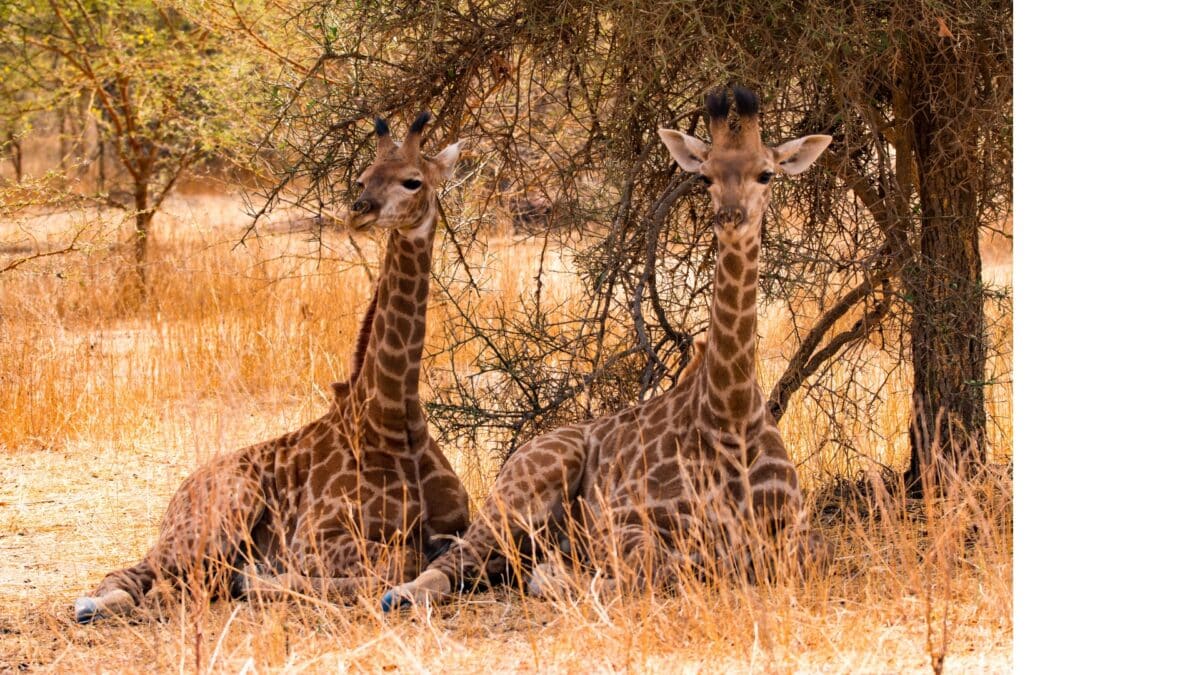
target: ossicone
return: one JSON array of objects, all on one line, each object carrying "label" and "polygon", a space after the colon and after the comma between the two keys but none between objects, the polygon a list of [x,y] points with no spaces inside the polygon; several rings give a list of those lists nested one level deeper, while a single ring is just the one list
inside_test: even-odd
[{"label": "ossicone", "polygon": [[734,83],[727,88],[723,87],[709,92],[704,99],[710,131],[714,134],[714,141],[725,142],[739,142],[740,137],[745,135],[752,136],[758,132],[757,122],[760,106],[759,98],[755,93]]},{"label": "ossicone", "polygon": [[738,115],[743,118],[750,118],[758,115],[760,106],[759,97],[753,92],[738,85],[733,85],[731,88]]},{"label": "ossicone", "polygon": [[[760,99],[754,92],[739,85],[734,84],[727,88],[723,87],[710,91],[705,97],[705,107],[711,122],[727,118],[732,110],[735,110],[740,118],[750,118],[758,115],[760,108]],[[732,91],[732,106],[728,93]]]},{"label": "ossicone", "polygon": [[420,134],[431,119],[433,114],[427,110],[420,113],[412,124],[409,129],[409,134]]},{"label": "ossicone", "polygon": [[717,121],[724,119],[728,116],[730,109],[730,104],[724,87],[709,92],[705,97],[705,107],[709,117],[710,124]]}]

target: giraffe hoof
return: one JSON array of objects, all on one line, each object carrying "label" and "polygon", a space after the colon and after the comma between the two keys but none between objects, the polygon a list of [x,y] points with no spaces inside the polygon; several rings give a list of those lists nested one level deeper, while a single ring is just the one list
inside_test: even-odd
[{"label": "giraffe hoof", "polygon": [[388,613],[394,610],[402,610],[411,607],[412,603],[411,599],[402,593],[398,587],[385,592],[381,604],[381,608],[384,613]]},{"label": "giraffe hoof", "polygon": [[75,600],[74,607],[74,618],[77,623],[85,625],[90,624],[101,617],[100,608],[92,597],[82,597]]},{"label": "giraffe hoof", "polygon": [[229,585],[229,591],[230,599],[235,600],[247,600],[249,596],[249,580],[244,569],[238,569],[233,572],[230,578]]},{"label": "giraffe hoof", "polygon": [[132,596],[128,592],[118,589],[105,592],[98,596],[87,596],[78,598],[75,602],[74,607],[75,622],[82,624],[89,624],[101,619],[110,617],[131,614],[137,606]]},{"label": "giraffe hoof", "polygon": [[398,609],[405,609],[417,604],[424,606],[432,606],[444,600],[450,592],[451,586],[450,580],[443,572],[436,570],[427,570],[412,581],[390,589],[385,595],[381,603],[381,608],[385,613]]},{"label": "giraffe hoof", "polygon": [[569,597],[571,592],[570,581],[560,566],[554,563],[542,562],[534,567],[528,578],[527,589],[530,596],[541,599],[564,598]]}]

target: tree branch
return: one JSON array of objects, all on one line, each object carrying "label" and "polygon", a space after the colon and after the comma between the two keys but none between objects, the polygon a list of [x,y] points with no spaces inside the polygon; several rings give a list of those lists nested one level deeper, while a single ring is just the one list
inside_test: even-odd
[{"label": "tree branch", "polygon": [[884,196],[846,161],[835,162],[834,172],[850,187],[852,192],[866,207],[885,234],[887,239],[878,256],[882,264],[860,284],[851,290],[821,316],[791,358],[785,371],[773,389],[768,400],[768,409],[777,421],[786,410],[791,396],[816,369],[849,343],[866,335],[872,327],[879,324],[890,310],[890,297],[859,319],[853,327],[835,336],[818,352],[818,347],[832,327],[858,303],[870,296],[876,288],[887,283],[909,255],[903,227],[905,221],[888,209]]},{"label": "tree branch", "polygon": [[[817,364],[812,364],[818,346],[830,329],[858,303],[866,299],[888,276],[888,270],[881,270],[859,284],[825,312],[809,332],[800,346],[790,359],[786,369],[769,396],[768,407],[777,421],[785,411],[791,396],[814,370]],[[826,359],[833,354],[829,353],[824,355]]]},{"label": "tree branch", "polygon": [[81,228],[76,231],[68,244],[64,247],[51,251],[42,252],[29,256],[17,259],[10,262],[2,268],[0,268],[0,274],[6,273],[36,259],[70,253],[78,250],[77,243],[85,228]]}]

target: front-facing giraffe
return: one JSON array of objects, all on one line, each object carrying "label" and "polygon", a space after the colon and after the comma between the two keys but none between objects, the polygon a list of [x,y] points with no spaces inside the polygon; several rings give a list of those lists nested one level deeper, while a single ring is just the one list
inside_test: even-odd
[{"label": "front-facing giraffe", "polygon": [[[414,603],[434,602],[471,583],[501,555],[528,557],[530,533],[583,529],[586,552],[571,551],[575,557],[633,562],[636,584],[668,582],[701,551],[711,555],[720,570],[756,573],[758,563],[772,564],[763,547],[765,533],[773,550],[806,557],[813,553],[796,470],[772,417],[768,414],[755,372],[756,304],[762,220],[775,174],[798,174],[810,166],[831,142],[830,136],[812,135],[769,148],[760,141],[757,96],[734,86],[734,111],[724,89],[706,97],[712,146],[672,129],[658,132],[679,167],[700,175],[712,198],[717,251],[708,339],[674,388],[640,405],[592,421],[559,428],[520,447],[503,467],[491,495],[465,535],[414,580],[391,590],[383,598],[384,611]],[[536,594],[562,587],[562,566],[544,562],[531,574],[529,589]],[[519,548],[503,548],[496,533],[512,534]]]},{"label": "front-facing giraffe", "polygon": [[401,144],[394,142],[384,121],[376,121],[377,157],[357,181],[362,193],[351,209],[348,224],[358,230],[376,226],[388,234],[378,285],[360,337],[354,372],[348,382],[335,384],[331,409],[319,419],[279,438],[218,456],[189,475],[168,504],[158,540],[140,563],[108,574],[92,594],[75,601],[75,619],[80,622],[128,612],[138,606],[156,581],[200,583],[196,587],[231,593],[250,592],[260,597],[282,597],[307,592],[346,599],[370,583],[396,584],[413,577],[444,536],[463,532],[468,522],[467,492],[430,436],[418,396],[419,364],[423,347],[438,186],[450,175],[460,152],[455,143],[430,160],[420,156],[421,135],[430,115],[422,112]]}]

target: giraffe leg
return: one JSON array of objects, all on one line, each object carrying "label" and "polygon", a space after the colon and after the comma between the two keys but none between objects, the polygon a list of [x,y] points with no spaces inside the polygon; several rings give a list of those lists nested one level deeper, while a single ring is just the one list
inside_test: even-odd
[{"label": "giraffe leg", "polygon": [[556,430],[530,441],[516,451],[502,469],[495,485],[479,515],[470,525],[464,535],[413,580],[390,589],[381,600],[384,613],[416,604],[431,604],[444,601],[453,591],[471,585],[492,568],[491,560],[498,556],[509,557],[509,564],[520,565],[520,541],[534,535],[552,521],[564,517],[566,501],[577,491],[586,457],[585,427],[574,425]]},{"label": "giraffe leg", "polygon": [[[597,535],[592,543],[609,552],[610,559],[600,561],[599,570],[589,574],[582,574],[564,563],[560,557],[552,556],[538,563],[530,573],[526,588],[531,596],[546,599],[569,599],[581,593],[594,595],[604,602],[625,592],[640,592],[652,587],[657,588],[670,587],[678,578],[680,570],[693,564],[672,546],[657,524],[647,524],[643,515],[637,514],[620,521]],[[607,537],[613,537],[612,546],[603,540]]]},{"label": "giraffe leg", "polygon": [[74,607],[74,618],[77,623],[88,624],[103,618],[129,614],[138,606],[155,581],[156,575],[148,560],[144,559],[136,565],[109,573],[91,595],[75,599]]},{"label": "giraffe leg", "polygon": [[342,539],[323,543],[331,553],[324,556],[306,556],[308,560],[300,563],[295,570],[276,575],[262,574],[250,565],[243,569],[241,582],[246,596],[261,601],[291,600],[303,597],[318,597],[335,601],[348,601],[356,597],[364,590],[372,587],[396,585],[414,577],[419,570],[423,559],[420,551],[413,547],[400,548],[377,542],[356,540],[351,534]]},{"label": "giraffe leg", "polygon": [[527,583],[527,590],[530,596],[542,599],[555,599],[568,598],[572,596],[577,585],[577,580],[572,577],[561,561],[552,559],[539,562],[531,571]]},{"label": "giraffe leg", "polygon": [[425,543],[429,559],[435,559],[448,548],[452,540],[463,533],[469,525],[469,497],[461,481],[433,439],[426,437],[426,447],[419,455],[419,474],[421,478],[421,510],[428,539]]},{"label": "giraffe leg", "polygon": [[74,619],[79,623],[88,624],[104,618],[130,614],[138,608],[155,582],[164,579],[176,582],[195,582],[209,586],[228,577],[264,507],[257,475],[247,465],[238,461],[243,453],[234,453],[228,456],[220,456],[197,470],[184,481],[169,503],[163,519],[158,540],[144,559],[134,566],[108,574],[93,592],[74,602]]},{"label": "giraffe leg", "polygon": [[[537,563],[529,573],[526,583],[526,591],[531,597],[548,600],[570,600],[582,595],[591,594],[602,600],[607,600],[619,594],[623,582],[616,576],[599,571],[591,573],[569,567],[559,558],[550,558]],[[640,570],[633,575],[633,585],[636,589],[644,586],[645,578]]]},{"label": "giraffe leg", "polygon": [[806,571],[823,566],[830,558],[831,550],[823,538],[811,530],[792,464],[788,459],[771,454],[762,456],[752,467],[749,474],[752,483],[750,504],[756,524],[774,544],[761,555],[751,559],[750,570],[755,578],[768,578],[776,573],[780,567],[789,567],[792,561],[799,564],[799,570]]},{"label": "giraffe leg", "polygon": [[[664,587],[672,585],[677,577],[674,561],[677,556],[671,542],[667,541],[655,521],[641,522],[647,517],[635,512],[620,523],[614,534],[619,558],[607,561],[610,572],[607,578],[599,581],[593,580],[592,591],[604,597],[610,597],[622,591],[640,592],[650,587]],[[656,514],[651,510],[649,517],[653,519]]]}]

